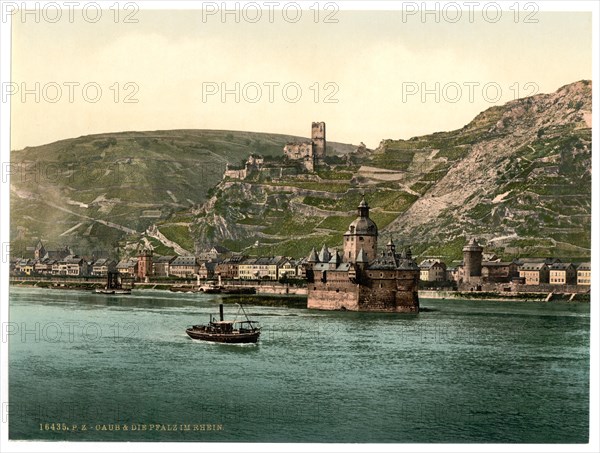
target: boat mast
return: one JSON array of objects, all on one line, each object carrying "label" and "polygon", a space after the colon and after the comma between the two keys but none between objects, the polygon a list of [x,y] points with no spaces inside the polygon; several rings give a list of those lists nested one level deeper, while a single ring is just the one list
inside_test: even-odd
[{"label": "boat mast", "polygon": [[[249,324],[250,328],[254,328],[253,324],[246,313],[245,310],[241,304],[238,304],[245,317]],[[239,310],[238,311],[239,313]]]}]

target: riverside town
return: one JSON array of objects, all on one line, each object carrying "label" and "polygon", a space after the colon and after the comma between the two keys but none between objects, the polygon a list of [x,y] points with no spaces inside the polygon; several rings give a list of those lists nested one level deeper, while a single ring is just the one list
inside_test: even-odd
[{"label": "riverside town", "polygon": [[[276,255],[250,255],[216,242],[194,253],[157,254],[148,240],[150,228],[137,244],[129,244],[126,253],[115,254],[113,250],[95,250],[90,253],[80,253],[68,244],[50,249],[41,238],[21,256],[10,256],[11,282],[16,285],[69,289],[92,289],[102,287],[108,275],[118,274],[122,282],[139,289],[168,289],[172,291],[224,293],[255,293],[306,296],[308,308],[335,310],[419,312],[419,296],[444,299],[465,298],[550,301],[554,300],[589,301],[591,281],[591,266],[589,261],[576,261],[560,256],[542,256],[519,254],[508,259],[485,247],[485,243],[475,237],[466,237],[461,248],[462,256],[443,257],[415,256],[412,250],[418,243],[397,246],[391,233],[381,241],[378,225],[370,216],[369,202],[378,205],[378,193],[369,197],[363,194],[356,208],[356,218],[348,224],[345,232],[338,236],[338,244],[314,246],[306,256]],[[289,142],[283,147],[282,160],[272,162],[260,155],[252,152],[240,169],[227,164],[223,177],[222,186],[250,183],[278,172],[276,180],[295,177],[299,182],[320,180],[324,171],[331,171],[327,151],[326,126],[324,122],[312,122],[311,139],[303,142]],[[356,156],[368,151],[362,145],[353,151]],[[163,246],[174,245],[164,235],[160,234]],[[388,181],[393,180],[394,172],[382,172]],[[342,196],[339,202],[347,204]]]}]

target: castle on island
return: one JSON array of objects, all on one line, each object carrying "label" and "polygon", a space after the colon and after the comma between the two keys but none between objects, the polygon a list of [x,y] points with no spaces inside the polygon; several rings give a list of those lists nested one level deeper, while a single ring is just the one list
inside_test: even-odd
[{"label": "castle on island", "polygon": [[418,288],[420,272],[418,265],[413,259],[409,248],[397,254],[394,242],[390,239],[383,252],[377,254],[378,231],[377,226],[369,216],[369,207],[364,198],[358,206],[358,217],[352,222],[344,235],[342,256],[336,249],[333,253],[324,245],[319,253],[313,248],[306,262],[306,274],[308,298],[307,308],[330,310],[374,311],[397,312],[419,312]]}]

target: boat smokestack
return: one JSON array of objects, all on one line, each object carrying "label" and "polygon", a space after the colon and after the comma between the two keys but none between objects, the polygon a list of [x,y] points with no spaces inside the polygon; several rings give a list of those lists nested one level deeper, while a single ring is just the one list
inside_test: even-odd
[{"label": "boat smokestack", "polygon": [[219,304],[219,309],[220,321],[223,321],[224,319],[223,308],[223,304],[221,304],[223,303]]}]

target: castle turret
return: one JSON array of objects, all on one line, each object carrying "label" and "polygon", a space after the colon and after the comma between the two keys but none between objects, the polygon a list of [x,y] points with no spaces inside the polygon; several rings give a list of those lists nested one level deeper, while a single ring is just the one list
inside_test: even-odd
[{"label": "castle turret", "polygon": [[317,254],[316,249],[313,247],[311,251],[307,260],[309,264],[310,263],[313,264],[319,262],[319,260]]},{"label": "castle turret", "polygon": [[369,218],[369,206],[363,198],[357,208],[358,216],[350,225],[347,231],[344,235],[344,246],[343,261],[348,262],[355,262],[359,251],[363,248],[364,258],[368,261],[372,260],[376,257],[378,232],[376,224]]},{"label": "castle turret", "polygon": [[472,238],[469,243],[465,245],[463,249],[464,274],[463,281],[465,282],[476,281],[480,280],[482,267],[482,256],[483,248],[478,243],[476,239]]},{"label": "castle turret", "polygon": [[329,250],[326,246],[324,243],[318,257],[319,262],[326,263],[328,263],[331,258],[331,256]]},{"label": "castle turret", "polygon": [[387,255],[391,257],[395,257],[396,250],[395,245],[391,237],[390,238],[387,244],[386,245],[386,251]]}]

